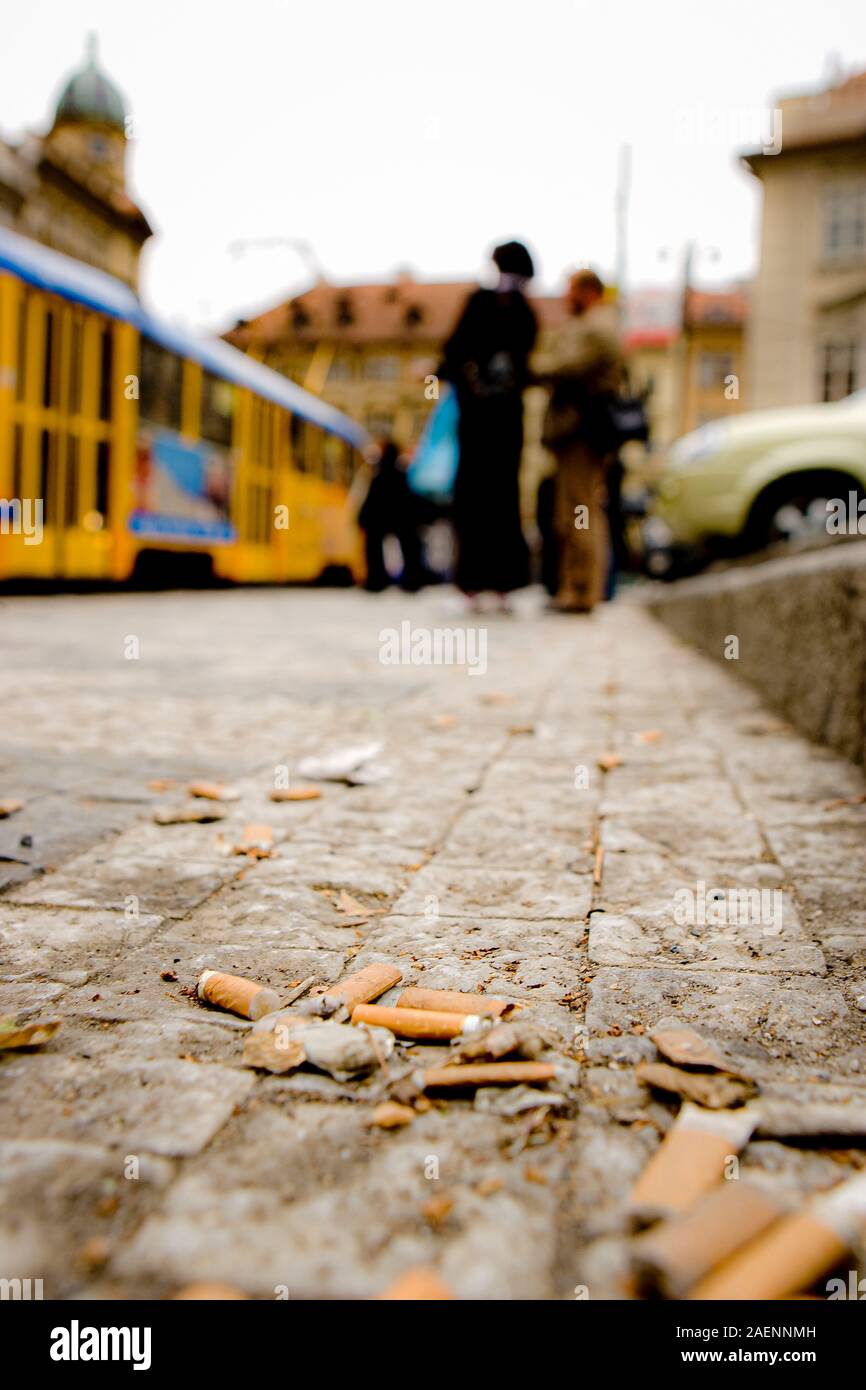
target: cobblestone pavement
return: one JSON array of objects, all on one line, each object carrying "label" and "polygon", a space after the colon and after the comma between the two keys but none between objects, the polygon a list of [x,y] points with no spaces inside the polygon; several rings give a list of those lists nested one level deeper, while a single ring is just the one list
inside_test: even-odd
[{"label": "cobblestone pavement", "polygon": [[[369,1296],[412,1264],[435,1264],[461,1297],[565,1298],[585,1284],[593,1297],[621,1296],[625,1253],[623,1201],[675,1112],[635,1079],[635,1063],[656,1053],[646,1034],[661,1017],[680,1017],[728,1045],[768,1095],[799,1102],[845,1101],[866,1134],[866,1014],[861,1010],[866,950],[864,777],[847,762],[798,738],[728,671],[680,645],[631,601],[575,621],[532,611],[486,620],[488,669],[380,664],[380,629],[453,626],[445,596],[272,591],[18,599],[4,602],[0,795],[24,800],[26,809],[0,824],[0,1011],[63,1016],[62,1030],[43,1048],[0,1058],[0,1275],[43,1278],[46,1297],[164,1297],[192,1279],[224,1279],[259,1297]],[[397,962],[407,983],[474,989],[527,1000],[580,1066],[573,1100],[559,1116],[505,1118],[462,1100],[434,1107],[395,1133],[370,1128],[364,1089],[309,1072],[273,1077],[240,1066],[243,1026],[180,993],[207,966],[248,975],[282,990],[312,974],[327,982],[376,958]],[[267,800],[278,765],[368,739],[382,739],[391,777],[375,787],[325,786],[320,801],[277,805]],[[745,1150],[742,1167],[790,1194],[822,1188],[860,1164],[863,1151],[759,1134]],[[785,907],[778,925],[693,929],[674,920],[674,894],[697,884],[781,890]],[[150,779],[229,779],[242,794],[220,825],[155,825]],[[218,837],[263,820],[273,825],[279,856],[252,864],[222,855]],[[604,773],[597,760],[613,752],[623,761]],[[124,659],[130,635],[140,642],[139,660]]]}]

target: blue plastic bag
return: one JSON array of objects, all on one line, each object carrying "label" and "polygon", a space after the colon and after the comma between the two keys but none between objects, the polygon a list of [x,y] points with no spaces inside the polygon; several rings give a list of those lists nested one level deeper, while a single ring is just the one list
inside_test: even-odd
[{"label": "blue plastic bag", "polygon": [[440,503],[449,502],[453,496],[459,456],[458,432],[459,408],[456,393],[448,388],[440,398],[429,418],[407,472],[407,480],[412,491],[420,496]]}]

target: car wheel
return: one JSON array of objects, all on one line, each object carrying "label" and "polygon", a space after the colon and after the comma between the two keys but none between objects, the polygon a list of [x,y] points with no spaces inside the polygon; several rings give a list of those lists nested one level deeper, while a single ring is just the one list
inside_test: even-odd
[{"label": "car wheel", "polygon": [[859,500],[863,492],[852,479],[836,474],[823,473],[807,474],[803,473],[784,480],[768,489],[755,503],[747,530],[748,549],[759,549],[778,542],[807,540],[827,534],[828,503],[834,499],[844,498],[847,507],[848,492],[855,491]]}]

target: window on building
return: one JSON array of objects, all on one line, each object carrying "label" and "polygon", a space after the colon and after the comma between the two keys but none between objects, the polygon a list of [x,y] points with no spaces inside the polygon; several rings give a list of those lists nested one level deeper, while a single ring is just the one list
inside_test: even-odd
[{"label": "window on building", "polygon": [[392,412],[374,411],[367,414],[366,421],[367,431],[374,436],[390,436],[393,430],[394,418]]},{"label": "window on building", "polygon": [[181,358],[163,348],[147,337],[141,337],[140,374],[140,414],[143,419],[155,424],[179,431],[181,427],[181,409],[183,374],[183,363]]},{"label": "window on building", "polygon": [[201,424],[201,437],[205,440],[228,447],[232,441],[232,431],[234,400],[234,386],[205,370],[202,381]]},{"label": "window on building", "polygon": [[394,354],[377,354],[367,358],[364,364],[364,375],[368,380],[382,382],[389,382],[398,381],[400,374],[400,361],[398,356]]},{"label": "window on building", "polygon": [[354,365],[351,357],[344,354],[336,354],[332,361],[328,373],[328,382],[333,383],[343,383],[352,381],[354,374]]},{"label": "window on building", "polygon": [[707,390],[724,387],[726,377],[732,374],[734,370],[734,361],[733,356],[730,352],[710,351],[702,351],[699,357],[697,371],[698,385],[700,389]]},{"label": "window on building", "polygon": [[832,261],[866,258],[866,179],[828,187],[825,196],[824,248],[825,259]]},{"label": "window on building", "polygon": [[823,343],[819,349],[819,390],[821,400],[827,402],[843,399],[857,389],[858,383],[857,361],[858,357],[858,345],[852,342],[843,344]]}]

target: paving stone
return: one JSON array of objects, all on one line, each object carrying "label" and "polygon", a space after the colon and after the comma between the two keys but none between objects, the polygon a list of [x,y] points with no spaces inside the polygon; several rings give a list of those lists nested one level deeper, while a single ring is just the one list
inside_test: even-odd
[{"label": "paving stone", "polygon": [[[648,1032],[663,1019],[678,1018],[725,1047],[784,1125],[784,1107],[859,1117],[866,1094],[866,927],[866,808],[850,802],[866,785],[862,772],[792,733],[734,674],[681,645],[627,597],[575,623],[539,613],[535,595],[519,595],[516,618],[489,618],[488,674],[472,679],[456,668],[384,668],[378,659],[382,626],[452,624],[447,596],[274,590],[24,599],[5,605],[0,782],[28,806],[0,827],[0,851],[31,862],[0,867],[0,1012],[63,1015],[63,1028],[41,1050],[0,1057],[0,1267],[46,1280],[47,1295],[66,1299],[166,1297],[193,1278],[224,1279],[261,1298],[369,1297],[414,1263],[433,1264],[464,1299],[628,1297],[625,1197],[673,1119],[677,1105],[636,1081],[636,1064],[657,1054]],[[382,999],[392,1004],[406,984],[479,991],[521,1001],[573,1067],[577,1109],[540,1121],[481,1114],[467,1098],[446,1100],[393,1134],[367,1125],[378,1081],[340,1083],[312,1070],[266,1077],[240,1065],[248,1024],[182,994],[206,965],[286,989],[309,974],[329,983],[376,959],[395,962],[404,979]],[[741,1172],[795,1202],[860,1168],[860,1138],[754,1138],[742,1155]],[[322,784],[319,800],[279,805],[267,797],[280,767],[295,775],[301,757],[381,741],[390,776],[373,787]],[[694,894],[715,889],[781,892],[782,918],[707,926],[678,920],[682,889]],[[219,824],[158,827],[153,806],[182,799],[193,777],[230,782],[241,794]],[[225,857],[222,847],[251,822],[271,825],[277,853],[260,863]],[[396,1069],[446,1061],[448,1046],[398,1047]],[[96,1233],[110,1242],[104,1271],[83,1271],[75,1252]],[[142,662],[122,661],[122,636],[140,634]],[[126,1155],[140,1157],[140,1182],[121,1176]],[[439,1222],[423,1212],[431,1195],[445,1197]],[[623,762],[604,773],[597,760],[614,750]],[[176,789],[157,794],[147,781],[174,778]]]},{"label": "paving stone", "polygon": [[660,965],[696,968],[781,972],[822,975],[827,974],[823,954],[819,948],[805,941],[797,924],[744,925],[734,924],[681,926],[674,921],[669,908],[655,913],[648,911],[627,915],[599,912],[592,915],[589,940],[589,959],[595,965]]},{"label": "paving stone", "polygon": [[427,898],[437,898],[440,917],[510,917],[534,920],[549,919],[583,920],[590,905],[591,877],[526,871],[472,869],[462,866],[440,868],[434,865],[420,871],[407,891],[394,905],[395,914],[415,915],[423,912]]},{"label": "paving stone", "polygon": [[103,1144],[124,1147],[129,1154],[141,1150],[165,1156],[190,1155],[204,1147],[254,1085],[254,1077],[247,1071],[176,1060],[125,1064],[104,1060],[98,1064],[43,1054],[16,1058],[0,1069],[0,1091],[9,1128],[22,1138],[65,1138],[98,1136]]}]

